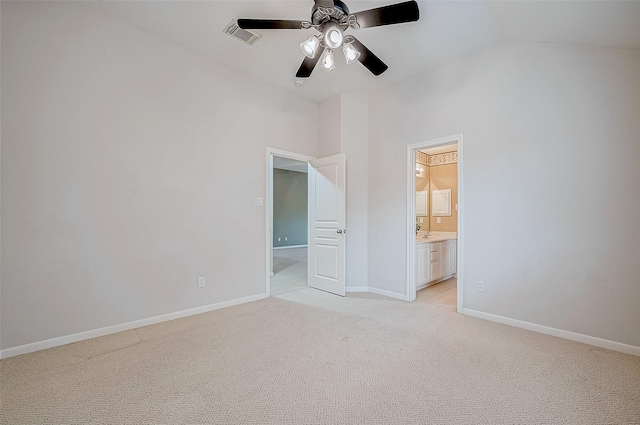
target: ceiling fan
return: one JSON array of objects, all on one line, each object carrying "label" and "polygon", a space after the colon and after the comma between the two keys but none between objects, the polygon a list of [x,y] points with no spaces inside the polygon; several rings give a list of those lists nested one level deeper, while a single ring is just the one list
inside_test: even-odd
[{"label": "ceiling fan", "polygon": [[419,17],[417,1],[409,1],[392,5],[362,11],[351,14],[345,4],[339,0],[314,0],[310,21],[292,20],[250,19],[237,19],[238,27],[245,29],[317,29],[321,34],[312,36],[300,45],[301,49],[306,56],[296,74],[298,78],[308,78],[320,59],[322,67],[331,70],[335,68],[333,50],[342,47],[347,63],[351,64],[357,60],[376,76],[381,74],[387,70],[388,66],[352,35],[344,35],[345,31],[350,28],[355,30],[365,28],[417,21]]}]

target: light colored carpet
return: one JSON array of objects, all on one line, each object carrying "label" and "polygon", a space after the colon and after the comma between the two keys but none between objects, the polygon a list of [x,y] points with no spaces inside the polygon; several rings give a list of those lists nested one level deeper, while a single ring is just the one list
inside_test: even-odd
[{"label": "light colored carpet", "polygon": [[308,288],[307,247],[278,249],[273,251],[273,267],[274,275],[270,278],[272,296]]},{"label": "light colored carpet", "polygon": [[481,424],[640,424],[640,358],[456,314],[450,306],[426,302],[406,303],[369,294],[357,294],[342,298],[312,289],[304,289],[268,299],[0,361],[1,424]]}]

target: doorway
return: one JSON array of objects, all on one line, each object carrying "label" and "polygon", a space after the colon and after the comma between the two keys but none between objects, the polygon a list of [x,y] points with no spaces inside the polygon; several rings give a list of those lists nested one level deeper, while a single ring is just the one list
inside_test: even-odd
[{"label": "doorway", "polygon": [[[267,271],[265,287],[265,296],[271,296],[273,288],[278,294],[302,289],[308,286],[338,295],[345,296],[345,257],[346,187],[345,183],[346,169],[346,156],[342,153],[319,159],[299,154],[267,148],[267,184],[266,233]],[[298,211],[287,210],[282,213],[282,208],[292,194],[289,187],[274,187],[280,181],[281,173],[306,174],[298,177],[307,182],[307,195],[299,195],[296,203]],[[305,212],[302,206],[306,201],[308,207]],[[297,222],[299,226],[297,230],[292,227]],[[305,249],[307,260],[306,266],[304,262]],[[307,272],[306,283],[304,277],[305,267]],[[294,249],[297,251],[282,251],[286,249]],[[302,187],[303,182],[296,185]],[[306,218],[306,233],[304,224]],[[275,208],[276,200],[279,205]]]},{"label": "doorway", "polygon": [[406,289],[407,301],[415,301],[417,290],[422,290],[419,302],[423,301],[428,297],[449,302],[455,297],[455,307],[458,312],[462,312],[463,300],[462,257],[464,236],[463,231],[463,182],[462,178],[463,138],[460,134],[409,145],[407,151],[407,281]]},{"label": "doorway", "polygon": [[302,289],[308,287],[308,176],[309,162],[314,158],[289,152],[269,150],[267,157],[268,186],[267,191],[267,233],[268,273],[266,281],[266,291],[267,296],[277,295]]}]

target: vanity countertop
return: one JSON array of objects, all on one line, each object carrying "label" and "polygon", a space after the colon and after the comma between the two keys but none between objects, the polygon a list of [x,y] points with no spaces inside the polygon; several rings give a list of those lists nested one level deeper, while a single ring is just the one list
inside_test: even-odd
[{"label": "vanity countertop", "polygon": [[416,237],[416,243],[427,243],[444,241],[449,240],[453,240],[457,239],[457,232],[432,232],[427,238],[423,237],[428,233],[425,231],[418,231]]}]

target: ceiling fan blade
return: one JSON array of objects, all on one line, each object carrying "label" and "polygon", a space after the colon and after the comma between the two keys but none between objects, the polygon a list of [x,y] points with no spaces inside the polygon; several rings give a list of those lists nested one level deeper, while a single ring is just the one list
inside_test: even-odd
[{"label": "ceiling fan blade", "polygon": [[260,19],[238,19],[237,22],[238,26],[243,29],[303,29],[303,23],[309,21],[289,20],[282,20]]},{"label": "ceiling fan blade", "polygon": [[314,58],[310,58],[305,56],[305,58],[297,72],[295,77],[302,78],[307,78],[310,76],[323,53],[325,48],[320,46],[316,52]]},{"label": "ceiling fan blade", "polygon": [[419,11],[417,1],[408,1],[401,3],[357,12],[353,14],[356,18],[359,28],[365,28],[402,23],[416,21],[419,19]]},{"label": "ceiling fan blade", "polygon": [[353,46],[360,54],[358,61],[360,62],[375,75],[377,76],[381,74],[387,70],[388,66],[374,54],[358,40],[353,36]]}]

